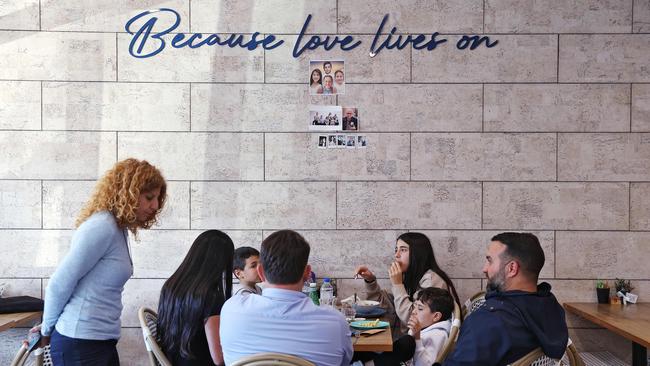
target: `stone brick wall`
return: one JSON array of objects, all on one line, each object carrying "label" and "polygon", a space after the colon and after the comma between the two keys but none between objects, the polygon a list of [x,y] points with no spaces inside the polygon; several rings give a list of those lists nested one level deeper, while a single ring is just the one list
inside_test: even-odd
[{"label": "stone brick wall", "polygon": [[[285,227],[300,230],[313,245],[311,262],[319,276],[336,277],[343,297],[362,289],[362,283],[350,278],[355,264],[368,263],[387,285],[387,270],[396,236],[407,230],[422,230],[431,238],[437,258],[465,298],[484,287],[482,260],[489,237],[503,230],[530,230],[539,236],[548,258],[541,277],[551,282],[560,301],[595,301],[594,279],[630,278],[644,302],[650,300],[650,200],[650,2],[637,0],[520,1],[512,0],[403,0],[399,1],[311,0],[116,0],[0,0],[0,281],[9,284],[7,294],[42,296],[48,279],[67,250],[77,212],[100,175],[119,159],[134,156],[158,164],[170,182],[170,201],[159,226],[143,233],[134,248],[135,273],[124,291],[123,335],[119,346],[123,365],[145,365],[146,359],[136,314],[139,305],[155,307],[162,282],[176,269],[195,236],[208,227],[226,230],[238,245],[257,246],[269,232]],[[170,49],[149,59],[136,59],[127,52],[131,36],[123,30],[127,20],[145,9],[171,7],[181,15],[180,32],[275,33],[286,45],[270,51],[213,47]],[[363,134],[368,135],[368,149],[317,149],[318,133],[307,133],[308,104],[358,106]],[[440,32],[451,41],[435,50],[384,50],[373,59],[368,56],[369,44],[384,14],[391,14],[385,31],[396,25],[399,34]],[[346,59],[346,95],[311,98],[306,83],[309,59]],[[312,50],[294,59],[290,51],[308,13],[313,15],[309,33],[353,35],[364,44],[351,52]],[[581,350],[607,349],[629,359],[630,342],[570,315],[571,334]],[[462,34],[484,34],[500,41],[496,48],[459,51],[453,45]],[[8,364],[26,329],[0,333],[0,364]]]}]

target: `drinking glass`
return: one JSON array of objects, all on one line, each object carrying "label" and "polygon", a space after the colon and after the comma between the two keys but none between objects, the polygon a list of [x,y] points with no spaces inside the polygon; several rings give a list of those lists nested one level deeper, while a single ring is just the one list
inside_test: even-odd
[{"label": "drinking glass", "polygon": [[340,310],[341,312],[345,317],[348,322],[349,322],[353,321],[356,315],[356,311],[355,310],[351,305],[347,304],[342,304],[342,306]]}]

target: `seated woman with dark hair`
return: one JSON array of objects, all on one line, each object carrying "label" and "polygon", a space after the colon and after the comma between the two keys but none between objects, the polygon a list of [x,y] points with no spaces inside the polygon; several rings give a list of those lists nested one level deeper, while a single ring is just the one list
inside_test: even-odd
[{"label": "seated woman with dark hair", "polygon": [[448,290],[456,303],[460,306],[460,302],[454,286],[448,275],[439,267],[434,254],[431,243],[427,236],[421,233],[409,232],[399,236],[396,241],[394,259],[389,268],[389,274],[392,286],[390,292],[381,289],[377,283],[376,277],[366,265],[357,266],[355,273],[364,279],[369,300],[376,300],[380,302],[382,307],[387,309],[390,317],[395,317],[394,330],[396,336],[406,334],[409,320],[417,294],[422,289],[428,287],[436,287]]},{"label": "seated woman with dark hair", "polygon": [[220,311],[225,301],[232,296],[232,270],[234,246],[232,240],[223,232],[216,230],[208,230],[197,237],[185,258],[174,274],[166,281],[161,290],[158,311],[158,330],[162,348],[174,366],[219,365],[224,364],[219,335]]}]

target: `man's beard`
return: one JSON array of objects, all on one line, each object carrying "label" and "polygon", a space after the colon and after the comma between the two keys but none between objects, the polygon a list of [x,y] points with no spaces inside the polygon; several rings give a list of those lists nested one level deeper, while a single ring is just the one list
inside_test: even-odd
[{"label": "man's beard", "polygon": [[504,292],[505,290],[505,266],[502,268],[491,278],[488,277],[488,281],[486,287],[487,290],[490,291]]}]

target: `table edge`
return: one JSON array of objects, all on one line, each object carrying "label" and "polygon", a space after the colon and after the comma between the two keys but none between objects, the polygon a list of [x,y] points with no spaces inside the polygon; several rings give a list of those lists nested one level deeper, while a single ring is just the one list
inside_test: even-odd
[{"label": "table edge", "polygon": [[[24,318],[17,321],[11,321],[3,325],[0,325],[0,332],[8,330],[21,325],[28,322],[38,319],[42,316],[43,311],[38,311],[34,312],[29,312],[11,313],[8,314],[29,314]],[[4,314],[0,314],[1,315],[6,315]]]},{"label": "table edge", "polygon": [[389,352],[393,350],[392,348],[392,344],[390,345],[384,345],[380,346],[374,345],[366,345],[360,344],[362,345],[353,345],[353,351],[358,352],[377,352],[381,351],[384,352],[388,351]]},{"label": "table edge", "polygon": [[609,323],[603,321],[597,318],[590,314],[585,312],[574,306],[574,305],[579,304],[596,304],[598,303],[578,302],[566,302],[562,305],[567,311],[575,315],[577,315],[593,323],[609,330],[631,341],[639,344],[647,348],[650,348],[650,341],[642,339],[628,332]]}]

